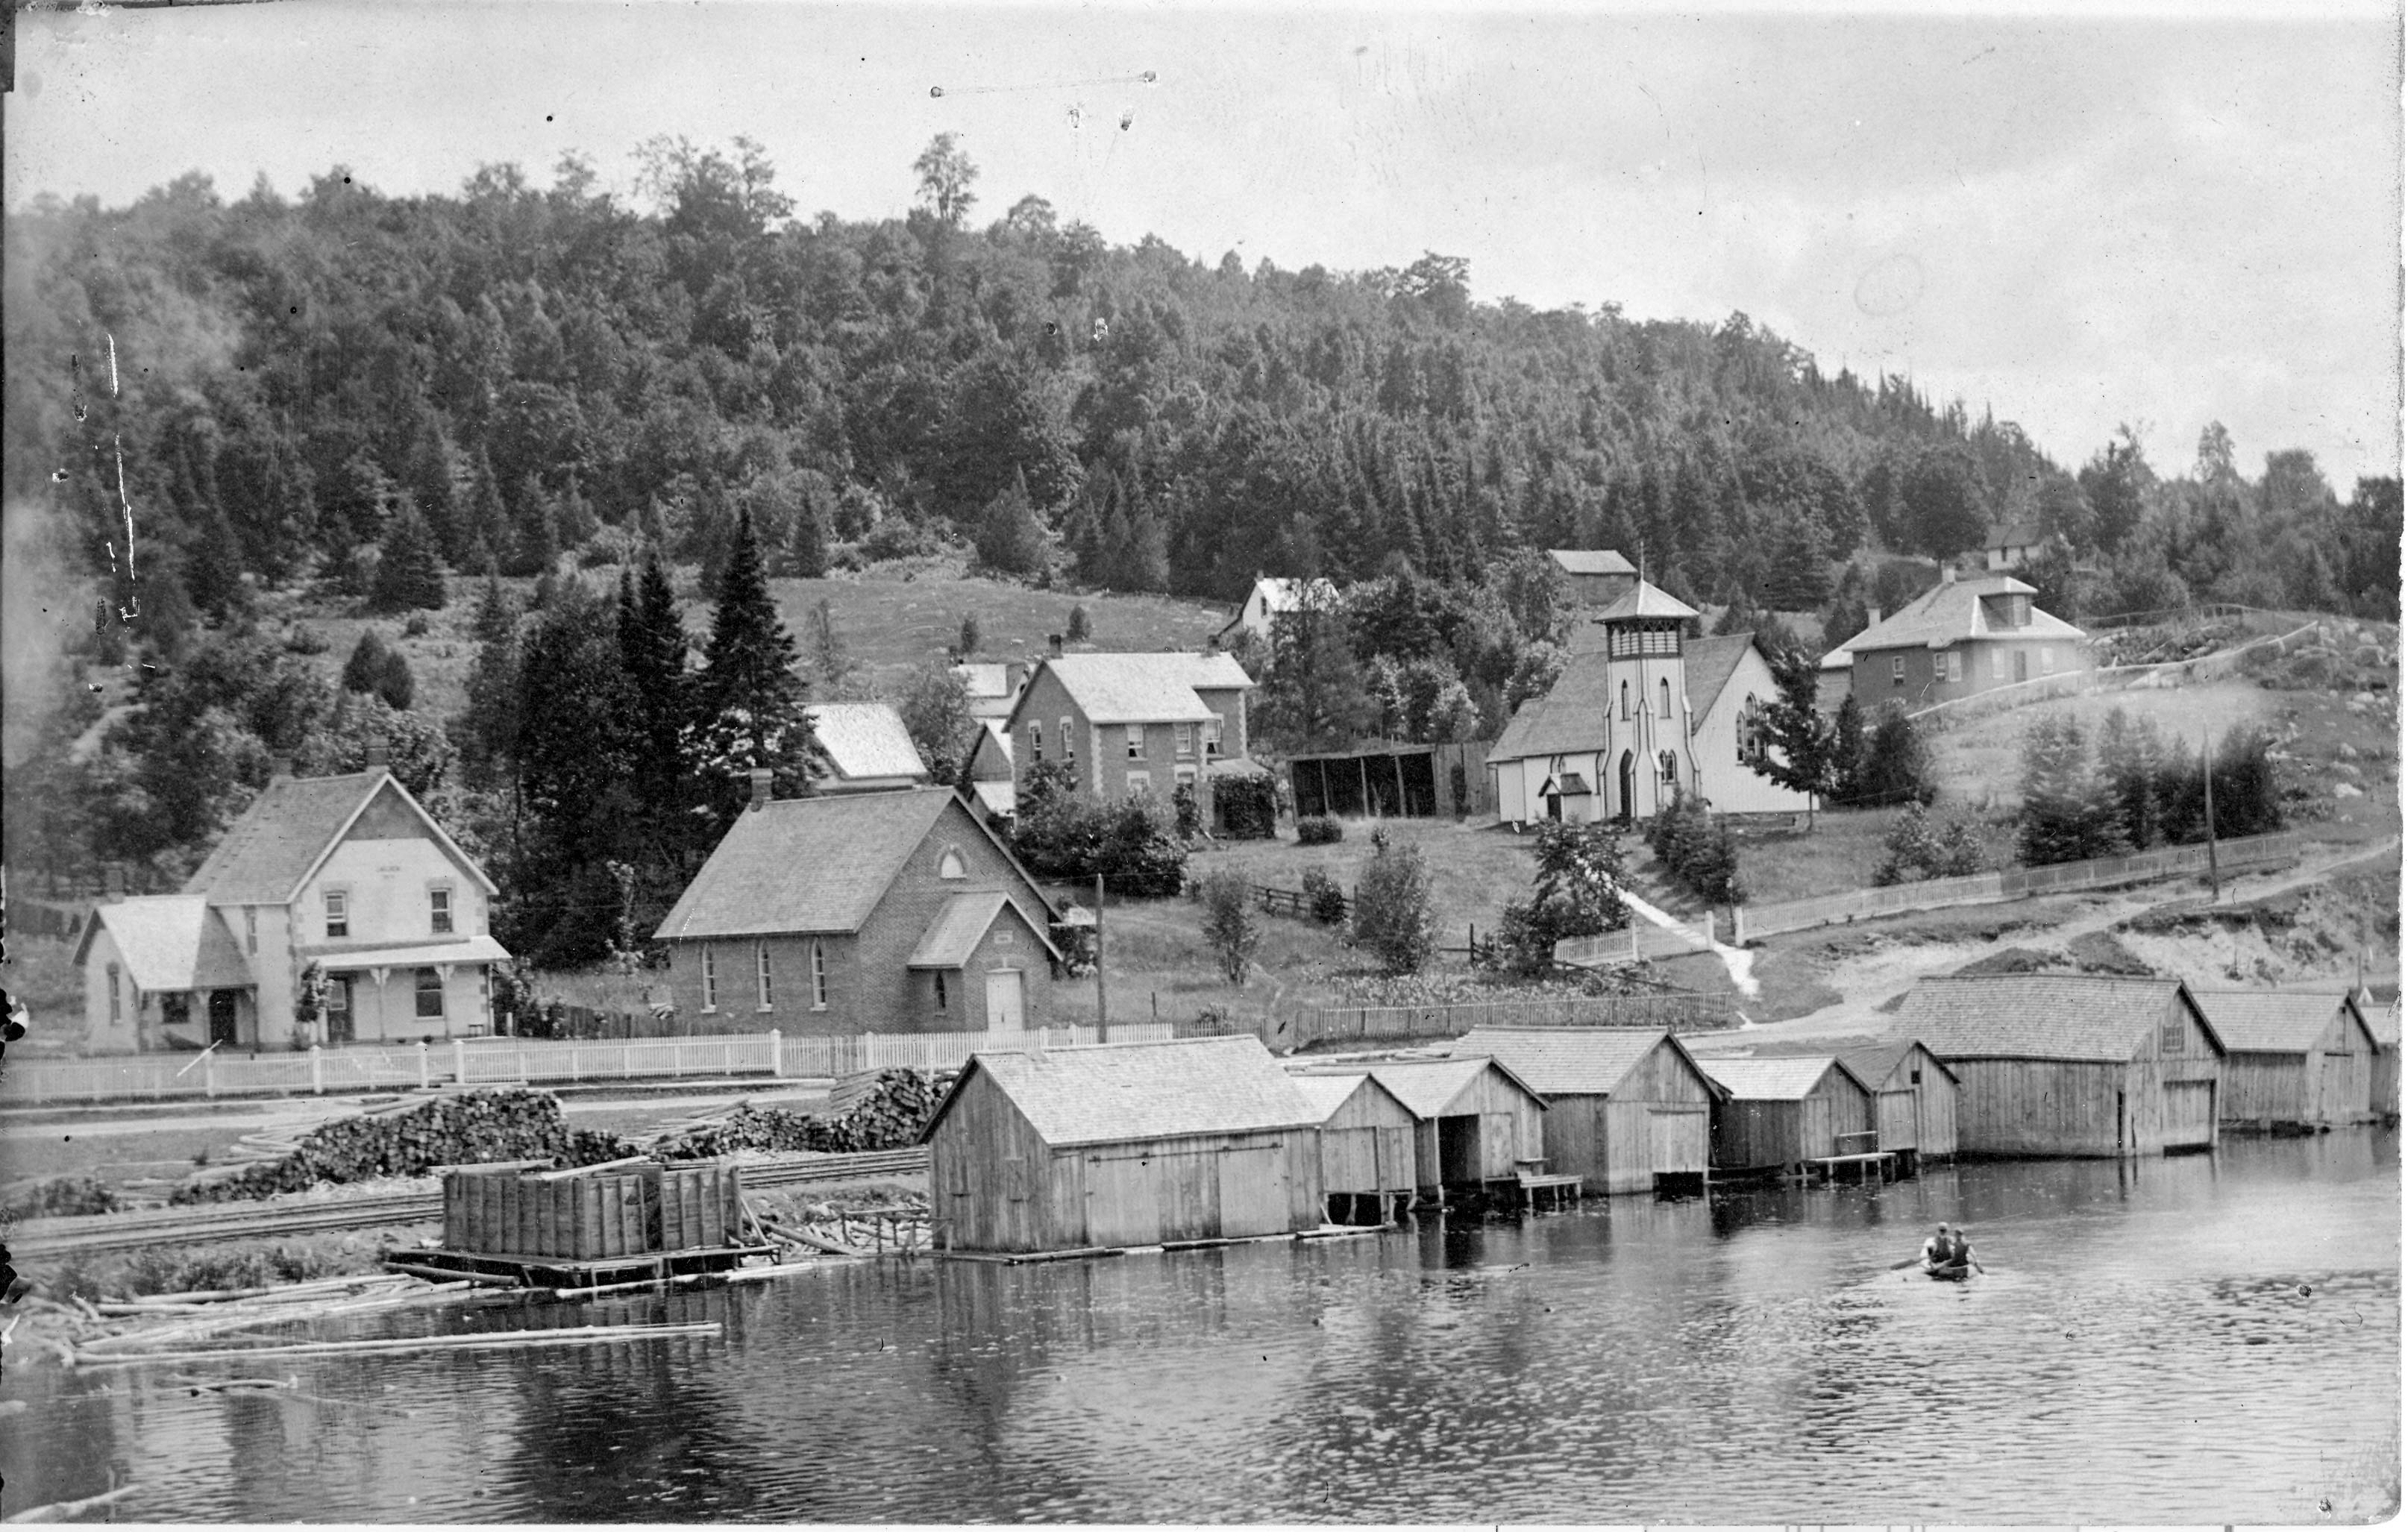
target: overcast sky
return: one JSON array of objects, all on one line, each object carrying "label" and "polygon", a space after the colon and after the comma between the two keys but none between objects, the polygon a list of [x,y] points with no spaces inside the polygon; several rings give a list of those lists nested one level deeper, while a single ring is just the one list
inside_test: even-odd
[{"label": "overcast sky", "polygon": [[6,199],[12,209],[42,191],[119,203],[191,168],[237,198],[261,173],[286,194],[336,163],[388,193],[452,190],[481,162],[517,161],[540,183],[565,150],[582,150],[624,189],[634,144],[654,134],[760,139],[801,211],[883,217],[909,205],[911,159],[936,131],[955,130],[981,168],[981,221],[1033,191],[1121,243],[1153,232],[1195,256],[1354,268],[1407,264],[1426,249],[1468,257],[1478,295],[1716,322],[1737,309],[1813,352],[1826,367],[1908,372],[1930,393],[2015,421],[2069,466],[2133,422],[2162,472],[2186,468],[2202,424],[2222,420],[2253,470],[2269,449],[2309,447],[2344,495],[2355,474],[2399,472],[2401,136],[2397,15],[2364,5],[2300,23],[2228,7],[2222,19],[2071,19],[2026,10],[1762,16],[1639,10],[1210,8],[1102,4],[1025,9],[700,3],[445,5],[284,0],[278,4],[19,16],[17,93],[6,101]]}]

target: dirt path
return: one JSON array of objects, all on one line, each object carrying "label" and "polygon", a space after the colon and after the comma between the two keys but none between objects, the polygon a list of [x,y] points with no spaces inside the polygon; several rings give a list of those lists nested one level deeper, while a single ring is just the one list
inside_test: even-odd
[{"label": "dirt path", "polygon": [[[1705,1046],[1742,1047],[1766,1038],[1814,1038],[1867,1036],[1867,1013],[1913,988],[1917,980],[2000,950],[1991,940],[1942,941],[1889,944],[1861,956],[1843,958],[1819,980],[1844,998],[1805,1015],[1780,1022],[1752,1024],[1736,1033],[1699,1037]],[[2245,903],[2319,883],[2361,864],[2398,861],[2402,842],[2396,837],[2377,845],[2338,849],[2291,868],[2269,874],[2243,874],[2228,881],[2220,905]],[[2162,884],[2114,895],[2066,920],[2019,934],[2015,945],[2060,946],[2081,936],[2104,931],[2155,909],[2203,903],[2195,893],[2171,898]]]}]

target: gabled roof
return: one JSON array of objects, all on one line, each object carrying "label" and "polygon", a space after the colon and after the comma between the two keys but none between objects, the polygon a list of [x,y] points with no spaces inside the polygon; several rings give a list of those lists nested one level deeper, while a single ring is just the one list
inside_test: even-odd
[{"label": "gabled roof", "polygon": [[806,708],[819,749],[842,779],[925,778],[929,772],[895,706],[882,702],[838,702],[810,705]]},{"label": "gabled roof", "polygon": [[2077,1062],[2124,1063],[2136,1056],[2170,1002],[2180,1001],[2199,1018],[2219,1054],[2227,1050],[2219,1035],[2181,981],[2145,978],[2017,974],[1925,978],[1909,992],[1893,1025],[1898,1033],[1915,1037],[1942,1059],[2012,1058]]},{"label": "gabled roof", "polygon": [[1738,1100],[1798,1100],[1806,1096],[1834,1069],[1870,1093],[1873,1088],[1842,1060],[1828,1054],[1746,1058],[1703,1057],[1696,1061],[1708,1076]]},{"label": "gabled roof", "polygon": [[1598,614],[1594,621],[1603,623],[1635,619],[1683,619],[1698,617],[1698,611],[1643,579]]},{"label": "gabled roof", "polygon": [[283,904],[297,896],[300,887],[381,790],[390,793],[419,819],[441,847],[490,894],[496,891],[490,879],[387,770],[380,766],[364,772],[306,779],[281,778],[272,780],[229,829],[186,883],[182,893],[202,895],[213,905]]},{"label": "gabled roof", "polygon": [[[1090,723],[1209,722],[1219,716],[1197,695],[1198,689],[1247,689],[1254,685],[1233,657],[1226,654],[1166,653],[1093,653],[1055,656],[1041,662],[1039,670],[1053,672]],[[1036,677],[1033,672],[1029,691],[1023,693],[1022,707],[1033,692]]]},{"label": "gabled roof", "polygon": [[1419,1120],[1444,1115],[1480,1075],[1493,1066],[1522,1090],[1543,1102],[1542,1095],[1509,1066],[1491,1056],[1387,1062],[1372,1065],[1368,1071]]},{"label": "gabled roof", "polygon": [[2346,1012],[2351,1024],[2365,1027],[2371,1043],[2380,1044],[2348,994],[2265,990],[2196,988],[2191,994],[2228,1050],[2234,1052],[2304,1054],[2330,1025],[2337,1011]]},{"label": "gabled roof", "polygon": [[327,971],[354,971],[379,967],[395,968],[505,962],[511,956],[493,936],[479,936],[368,947],[305,950],[309,959]]},{"label": "gabled roof", "polygon": [[1683,648],[1684,679],[1693,716],[1692,732],[1702,727],[1705,719],[1748,651],[1757,647],[1754,633],[1704,637],[1688,641]]},{"label": "gabled roof", "polygon": [[[1555,683],[1543,696],[1529,698],[1513,715],[1488,754],[1491,761],[1591,752],[1604,748],[1607,712],[1616,705],[1614,664],[1601,645],[1571,651]],[[1755,641],[1753,634],[1689,641],[1684,646],[1683,682],[1691,710],[1692,730],[1701,729],[1707,715]]]},{"label": "gabled roof", "polygon": [[1713,1086],[1713,1082],[1682,1043],[1667,1030],[1656,1028],[1570,1027],[1523,1028],[1478,1027],[1450,1045],[1450,1052],[1458,1056],[1484,1054],[1496,1058],[1546,1097],[1572,1095],[1612,1095],[1634,1067],[1659,1045],[1669,1042],[1676,1053]]},{"label": "gabled roof", "polygon": [[[910,968],[960,968],[968,963],[999,914],[1009,907],[1018,913],[1017,906],[1002,892],[957,894],[945,901],[905,965]],[[1056,962],[1063,960],[1044,929],[1030,923],[1021,914],[1020,923],[1033,930],[1041,948]]]},{"label": "gabled roof", "polygon": [[250,987],[255,981],[240,946],[205,895],[184,894],[134,897],[98,905],[77,947],[76,962],[84,964],[99,931],[107,929],[132,984],[145,992],[178,992],[200,989]]},{"label": "gabled roof", "polygon": [[1066,1146],[1312,1127],[1323,1120],[1257,1038],[1250,1035],[1049,1050],[1041,1052],[978,1052],[957,1078],[920,1137],[928,1142],[974,1076],[988,1077],[1050,1146]]},{"label": "gabled roof", "polygon": [[1840,1050],[1838,1055],[1868,1085],[1878,1091],[1909,1054],[1920,1047],[1931,1063],[1952,1081],[1959,1079],[1955,1070],[1915,1038],[1897,1038],[1885,1042]]},{"label": "gabled roof", "polygon": [[1993,627],[1989,623],[1981,598],[2011,594],[2034,594],[2035,587],[2006,574],[1992,573],[1945,581],[1902,607],[1899,610],[1843,642],[1833,653],[1857,655],[1870,651],[1911,647],[1944,649],[1962,641],[1985,637],[2080,640],[2085,632],[2034,607],[2026,627]]},{"label": "gabled roof", "polygon": [[[774,801],[741,813],[654,933],[655,939],[803,934],[844,934],[857,931],[949,809],[961,803],[949,788],[923,787],[898,791],[831,795]],[[987,836],[1025,881],[1026,875],[975,815],[961,808],[969,834]],[[1042,893],[1030,881],[1027,886],[1041,904]]]},{"label": "gabled roof", "polygon": [[1592,576],[1637,574],[1637,569],[1623,554],[1612,550],[1548,550],[1548,556],[1568,575]]},{"label": "gabled roof", "polygon": [[2001,523],[1992,529],[1985,544],[1985,548],[2004,548],[2037,545],[2044,540],[2039,526],[2030,521]]},{"label": "gabled roof", "polygon": [[971,776],[974,781],[982,782],[999,781],[1009,785],[1013,779],[1012,763],[1013,749],[1011,737],[999,719],[982,719],[978,740],[971,759]]},{"label": "gabled roof", "polygon": [[1290,1079],[1313,1110],[1315,1124],[1326,1124],[1359,1091],[1367,1090],[1387,1098],[1401,1110],[1408,1110],[1388,1089],[1369,1074],[1361,1072],[1326,1074],[1292,1073]]},{"label": "gabled roof", "polygon": [[952,672],[963,680],[968,695],[974,699],[1003,699],[1010,694],[1009,664],[997,662],[963,662],[953,666]]}]

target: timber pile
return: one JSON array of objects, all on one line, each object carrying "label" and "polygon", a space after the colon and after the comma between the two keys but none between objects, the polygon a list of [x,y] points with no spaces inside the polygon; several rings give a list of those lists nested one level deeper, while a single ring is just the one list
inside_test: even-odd
[{"label": "timber pile", "polygon": [[908,1068],[880,1070],[866,1089],[854,1086],[853,1102],[838,1112],[817,1116],[740,1103],[724,1117],[675,1130],[653,1146],[653,1153],[664,1159],[717,1158],[741,1151],[810,1151],[845,1153],[900,1149],[913,1145],[938,1106],[941,1095],[932,1075]]},{"label": "timber pile", "polygon": [[931,1249],[931,1217],[926,1197],[909,1194],[899,1200],[881,1206],[849,1207],[834,1203],[812,1203],[788,1217],[770,1210],[756,1210],[755,1223],[773,1241],[801,1250],[841,1255],[872,1256],[893,1253],[911,1254]]},{"label": "timber pile", "polygon": [[464,1093],[420,1104],[408,1104],[328,1123],[301,1137],[292,1153],[246,1165],[224,1176],[179,1187],[169,1200],[179,1205],[265,1197],[322,1184],[425,1175],[438,1166],[540,1158],[578,1166],[624,1157],[629,1146],[613,1135],[568,1127],[556,1097],[541,1091],[502,1090]]}]

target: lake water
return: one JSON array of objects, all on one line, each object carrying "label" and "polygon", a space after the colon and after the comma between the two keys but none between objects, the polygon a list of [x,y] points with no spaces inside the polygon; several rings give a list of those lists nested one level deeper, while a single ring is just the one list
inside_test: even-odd
[{"label": "lake water", "polygon": [[[0,1425],[8,1510],[139,1482],[132,1518],[239,1521],[1012,1520],[1079,1521],[2372,1522],[2391,1513],[2400,1485],[2400,1195],[2396,1133],[2356,1130],[2308,1140],[2230,1142],[2214,1158],[1970,1165],[1882,1188],[1757,1192],[1670,1203],[1627,1197],[1527,1222],[1453,1224],[1372,1237],[1013,1267],[971,1263],[856,1265],[738,1289],[478,1319],[493,1326],[720,1318],[725,1337],[594,1349],[265,1362],[241,1370],[298,1381],[273,1394],[194,1396],[189,1383],[236,1367],[62,1373],[13,1365],[0,1392],[34,1404]],[[1985,1275],[1959,1286],[1891,1271],[1937,1219],[1969,1222]]]}]

